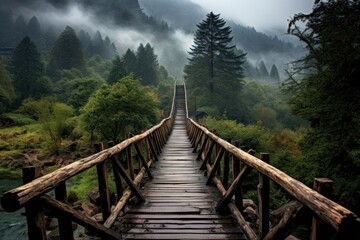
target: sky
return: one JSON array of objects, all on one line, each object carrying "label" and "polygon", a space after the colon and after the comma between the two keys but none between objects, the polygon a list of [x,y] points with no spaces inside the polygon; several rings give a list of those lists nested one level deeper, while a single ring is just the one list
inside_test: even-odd
[{"label": "sky", "polygon": [[212,11],[215,13],[221,13],[221,17],[232,19],[236,22],[248,26],[255,27],[256,30],[264,32],[286,32],[288,22],[286,21],[289,19],[295,14],[300,12],[305,13],[310,13],[315,0],[190,0],[193,2],[198,4],[208,11]]}]

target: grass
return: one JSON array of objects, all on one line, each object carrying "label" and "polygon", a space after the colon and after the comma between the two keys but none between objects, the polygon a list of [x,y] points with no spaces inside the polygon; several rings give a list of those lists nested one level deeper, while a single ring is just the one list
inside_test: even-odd
[{"label": "grass", "polygon": [[24,152],[31,152],[37,154],[44,154],[44,141],[42,136],[41,127],[39,124],[33,124],[35,123],[28,125],[11,127],[3,129],[0,129],[0,159],[11,157],[15,157],[19,155]]}]

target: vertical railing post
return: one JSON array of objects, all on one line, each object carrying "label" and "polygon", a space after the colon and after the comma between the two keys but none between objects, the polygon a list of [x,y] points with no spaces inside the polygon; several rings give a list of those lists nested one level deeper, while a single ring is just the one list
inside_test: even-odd
[{"label": "vertical railing post", "polygon": [[[230,155],[228,151],[225,151],[224,158],[223,176],[223,180],[222,183],[225,189],[229,188],[228,187],[229,176],[230,166],[229,167],[230,161]],[[231,140],[229,139],[226,141],[231,142]]]},{"label": "vertical railing post", "polygon": [[[116,186],[117,194],[117,199],[120,199],[123,194],[123,188],[121,176],[117,170],[116,167],[116,161],[119,162],[119,156],[120,155],[116,154],[111,157],[111,161],[114,177],[115,182]],[[108,147],[110,148],[114,146],[114,142],[113,141],[109,141],[108,143]]]},{"label": "vertical railing post", "polygon": [[[241,186],[239,186],[234,195],[235,195],[235,204],[236,206],[239,210],[241,213],[243,210],[243,203]],[[233,154],[232,157],[232,175],[234,180],[238,175],[240,172],[240,160],[236,157]],[[238,141],[231,143],[238,148],[239,148],[240,145]]]},{"label": "vertical railing post", "polygon": [[[47,240],[44,210],[40,204],[40,201],[37,201],[37,198],[34,198],[25,205],[26,216],[27,220],[28,232],[28,236],[29,240]],[[25,184],[30,182],[41,175],[40,171],[41,171],[40,167],[36,166],[28,167],[22,169],[23,179],[23,183]]]},{"label": "vertical railing post", "polygon": [[[74,239],[72,226],[72,222],[69,218],[62,216],[59,215],[58,217],[58,221],[59,229],[60,240],[72,240]],[[66,186],[65,182],[62,182],[60,185],[55,188],[55,198],[60,201],[64,203],[67,203],[67,195]]]},{"label": "vertical railing post", "polygon": [[[312,220],[312,224],[310,240],[316,240],[329,239],[329,231],[328,227],[321,219],[316,216],[313,216]],[[325,178],[315,178],[314,180],[313,189],[326,197],[331,197],[333,189],[333,182],[331,179]]]},{"label": "vertical railing post", "polygon": [[[269,213],[270,191],[270,183],[269,178],[260,173],[259,176],[258,194],[259,200],[259,239],[263,239],[267,234],[269,231]],[[260,153],[260,159],[266,163],[269,163],[269,154],[267,153]]]},{"label": "vertical railing post", "polygon": [[[133,158],[132,154],[131,145],[129,145],[126,149],[127,159],[127,161],[130,177],[133,181],[135,177],[134,170]],[[130,133],[125,137],[130,138],[131,134]]]},{"label": "vertical railing post", "polygon": [[[108,185],[107,172],[106,165],[106,161],[104,161],[96,165],[97,170],[98,182],[99,193],[100,197],[100,201],[103,219],[103,221],[107,221],[106,220],[110,215],[111,210],[110,201],[109,189]],[[102,143],[97,143],[99,144],[95,144],[96,149],[99,153],[101,151],[105,148],[104,147]]]}]

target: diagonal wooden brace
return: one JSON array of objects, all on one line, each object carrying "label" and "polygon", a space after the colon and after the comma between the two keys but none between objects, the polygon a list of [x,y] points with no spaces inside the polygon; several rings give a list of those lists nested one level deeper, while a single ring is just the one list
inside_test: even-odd
[{"label": "diagonal wooden brace", "polygon": [[241,184],[250,172],[251,172],[252,168],[246,165],[241,171],[236,178],[232,183],[229,188],[226,192],[222,199],[217,206],[216,210],[219,211],[225,207],[230,201],[232,197],[237,189]]},{"label": "diagonal wooden brace", "polygon": [[133,192],[140,202],[144,202],[145,200],[145,198],[133,182],[129,175],[126,172],[126,171],[118,161],[114,161],[114,164],[116,168],[120,174],[123,178],[124,180],[131,190]]},{"label": "diagonal wooden brace", "polygon": [[221,149],[217,156],[216,157],[215,161],[212,168],[210,172],[207,180],[206,185],[210,185],[212,181],[212,179],[215,175],[216,171],[220,164],[220,162],[224,153],[225,149],[223,148],[221,148]]},{"label": "diagonal wooden brace", "polygon": [[145,167],[146,170],[148,175],[149,179],[153,179],[153,177],[150,171],[150,169],[147,163],[140,150],[138,145],[136,144],[134,144],[136,150],[142,163],[143,167]]},{"label": "diagonal wooden brace", "polygon": [[[215,141],[212,141],[210,146],[205,156],[205,158],[201,165],[200,170],[202,170],[206,169],[206,165],[208,162],[211,156],[212,150],[215,145]],[[199,154],[201,157],[201,152]]]}]

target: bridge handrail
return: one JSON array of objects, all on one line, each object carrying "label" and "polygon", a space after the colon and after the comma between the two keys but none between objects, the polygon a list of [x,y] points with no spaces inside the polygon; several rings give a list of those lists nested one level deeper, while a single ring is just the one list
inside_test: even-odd
[{"label": "bridge handrail", "polygon": [[114,146],[92,155],[79,160],[36,179],[26,184],[5,192],[1,198],[1,203],[4,210],[10,212],[15,211],[21,208],[32,199],[52,190],[68,179],[100,163],[101,163],[115,155],[120,153],[133,144],[138,142],[148,137],[153,133],[166,125],[169,128],[171,128],[175,111],[175,101],[176,85],[175,83],[171,110],[170,115],[159,123],[143,133],[129,138]]},{"label": "bridge handrail", "polygon": [[[217,144],[223,149],[237,158],[243,163],[275,182],[294,198],[303,204],[307,207],[320,218],[332,226],[337,231],[348,229],[349,225],[356,223],[360,227],[359,218],[353,212],[337,203],[327,198],[316,191],[310,188],[301,182],[291,177],[285,173],[256,157],[240,149],[232,144],[217,136],[204,127],[199,124],[187,115],[187,129],[192,142],[199,142],[203,139],[207,138],[210,139]],[[222,194],[226,195],[226,190],[220,181],[216,184]],[[208,170],[214,170],[208,167],[207,167]],[[205,166],[210,164],[205,162]],[[209,146],[207,150],[211,151]],[[186,95],[186,87],[185,89],[185,97]],[[187,102],[186,104],[186,112],[187,110]],[[195,149],[201,151],[203,149]],[[206,161],[205,158],[201,160]]]}]

